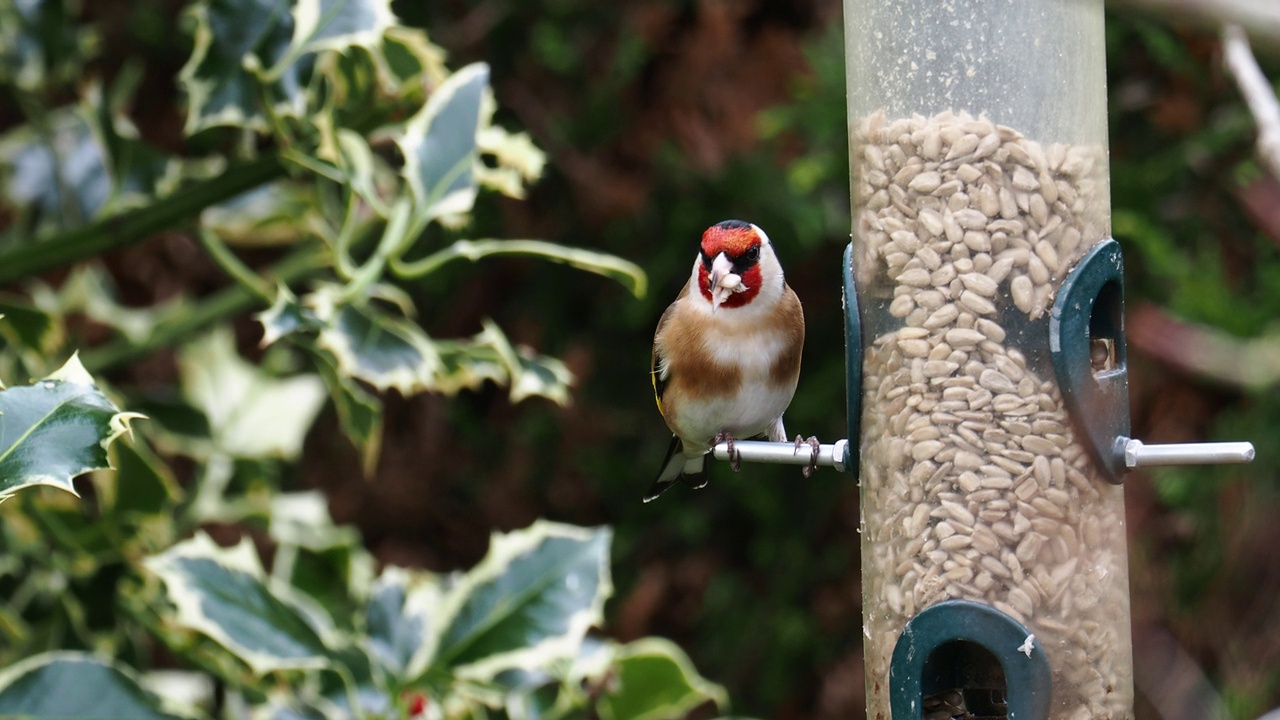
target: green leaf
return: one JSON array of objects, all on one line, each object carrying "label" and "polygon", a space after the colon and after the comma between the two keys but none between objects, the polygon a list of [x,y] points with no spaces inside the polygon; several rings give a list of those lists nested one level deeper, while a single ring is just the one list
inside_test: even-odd
[{"label": "green leaf", "polygon": [[451,589],[446,599],[448,624],[440,639],[435,665],[453,668],[459,675],[487,679],[504,669],[544,667],[550,662],[575,656],[588,629],[602,620],[603,604],[612,591],[609,569],[610,529],[585,529],[540,520],[526,530],[492,536],[488,556]]},{"label": "green leaf", "polygon": [[342,51],[352,46],[371,47],[378,43],[384,31],[395,22],[388,0],[298,0],[293,12],[294,22],[293,53],[313,52],[324,49]]},{"label": "green leaf", "polygon": [[441,586],[434,576],[423,572],[388,566],[378,578],[370,595],[365,614],[365,623],[370,652],[387,670],[398,677],[405,677],[413,666],[421,666],[434,647],[434,639],[439,633],[438,624],[431,621],[439,615],[442,596]]},{"label": "green leaf", "polygon": [[170,621],[202,633],[226,648],[259,675],[275,670],[321,668],[327,663],[329,648],[321,636],[322,616],[301,606],[299,598],[286,595],[282,587],[266,581],[251,541],[247,538],[233,548],[221,549],[204,533],[198,535],[146,560],[146,566],[160,577],[177,611]]},{"label": "green leaf", "polygon": [[46,718],[76,718],[84,720],[115,720],[123,717],[132,720],[174,720],[182,716],[165,707],[162,699],[144,688],[133,671],[80,652],[52,652],[31,657],[0,672],[0,713],[7,717]]},{"label": "green leaf", "polygon": [[188,96],[189,108],[185,132],[190,135],[210,127],[228,125],[262,130],[268,126],[263,109],[264,94],[276,109],[297,114],[303,111],[302,68],[294,64],[280,74],[279,80],[265,89],[256,70],[274,66],[288,51],[294,30],[291,0],[205,0],[194,5],[190,12],[196,25],[193,54],[178,76]]},{"label": "green leaf", "polygon": [[14,387],[0,392],[0,501],[22,488],[34,485],[51,485],[75,494],[72,478],[88,471],[110,467],[106,450],[116,438],[129,431],[128,421],[140,415],[123,412],[99,390],[77,357],[73,355],[58,371],[30,386]]},{"label": "green leaf", "polygon": [[421,222],[469,212],[478,192],[475,167],[478,163],[477,136],[482,120],[481,105],[488,91],[489,70],[486,64],[476,63],[458,70],[434,91],[422,109],[409,120],[403,132],[396,140],[405,158],[404,176],[409,184],[417,205],[416,214]]},{"label": "green leaf", "polygon": [[622,646],[617,652],[611,687],[598,705],[602,720],[660,720],[683,717],[693,709],[709,701],[722,709],[728,705],[727,694],[723,688],[707,681],[700,676],[683,650],[670,641],[659,638],[647,638]]},{"label": "green leaf", "polygon": [[371,303],[330,305],[322,297],[322,293],[314,293],[309,299],[322,301],[316,306],[316,314],[324,325],[317,338],[317,346],[332,354],[340,374],[366,382],[381,391],[392,387],[405,395],[434,388],[436,372],[440,366],[439,356],[432,342],[418,326],[402,318],[391,316]]},{"label": "green leaf", "polygon": [[234,346],[234,339],[229,329],[221,328],[181,348],[178,360],[183,392],[192,405],[203,412],[209,421],[214,449],[242,458],[276,457],[286,459],[298,458],[305,436],[322,406],[326,395],[322,380],[315,375],[298,375],[286,378],[275,378],[241,359]]}]

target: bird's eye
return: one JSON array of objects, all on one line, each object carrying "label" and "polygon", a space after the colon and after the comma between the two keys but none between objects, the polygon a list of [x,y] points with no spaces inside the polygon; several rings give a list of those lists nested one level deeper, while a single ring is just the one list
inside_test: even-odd
[{"label": "bird's eye", "polygon": [[742,259],[747,262],[754,262],[758,259],[760,251],[760,245],[753,245],[743,254]]}]

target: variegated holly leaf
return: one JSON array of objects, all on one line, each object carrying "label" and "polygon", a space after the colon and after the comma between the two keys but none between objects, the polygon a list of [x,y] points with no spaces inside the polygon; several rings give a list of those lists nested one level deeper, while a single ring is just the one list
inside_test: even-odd
[{"label": "variegated holly leaf", "polygon": [[568,389],[573,385],[573,374],[559,360],[543,355],[539,355],[525,347],[513,347],[500,327],[491,320],[485,320],[483,331],[468,340],[435,341],[440,354],[440,373],[437,387],[444,392],[457,392],[463,389],[475,389],[487,382],[507,385],[513,403],[535,396],[548,398],[560,405],[569,405]]},{"label": "variegated holly leaf", "polygon": [[485,320],[482,331],[468,342],[439,343],[444,371],[441,375],[441,383],[445,389],[455,391],[462,388],[474,389],[487,380],[508,385],[511,402],[516,403],[533,396],[545,397],[565,406],[569,401],[568,391],[574,380],[566,366],[557,359],[536,354],[526,348],[514,348],[500,328],[490,320]]},{"label": "variegated holly leaf", "polygon": [[185,131],[189,135],[210,127],[228,125],[263,130],[267,125],[263,104],[269,102],[277,113],[298,115],[302,113],[305,101],[302,79],[304,72],[303,63],[292,63],[286,68],[278,70],[278,80],[264,87],[261,69],[274,67],[288,52],[294,32],[293,0],[200,0],[189,10],[195,24],[194,50],[178,77],[187,93],[189,106]]},{"label": "variegated holly leaf", "polygon": [[602,620],[603,604],[612,591],[609,564],[610,529],[585,529],[540,520],[527,529],[504,535],[494,534],[486,558],[451,587],[444,601],[446,622],[432,665],[450,668],[461,676],[487,680],[501,671],[513,668],[541,668],[554,661],[575,657],[588,629]]},{"label": "variegated holly leaf", "polygon": [[370,653],[389,672],[398,677],[404,677],[412,667],[422,665],[433,651],[440,630],[438,622],[443,594],[442,586],[435,576],[424,572],[388,566],[377,579],[365,610],[365,631]]},{"label": "variegated holly leaf", "polygon": [[141,720],[177,720],[187,714],[166,706],[166,702],[142,686],[139,678],[132,670],[86,653],[65,651],[45,653],[28,658],[0,672],[0,715],[6,717],[111,720],[126,718]]},{"label": "variegated holly leaf", "polygon": [[328,663],[330,648],[323,636],[331,633],[331,622],[317,608],[303,606],[305,601],[266,579],[251,541],[247,538],[232,548],[220,548],[205,534],[198,535],[146,560],[146,567],[160,577],[176,610],[171,622],[209,637],[247,664],[255,673],[262,674],[275,670],[322,668]]},{"label": "variegated holly leaf", "polygon": [[78,226],[95,217],[111,196],[113,187],[106,154],[84,112],[69,107],[49,114],[46,131],[40,132],[30,126],[22,126],[0,140],[0,166],[6,175],[5,192],[7,203],[26,209],[37,217],[35,225],[61,229]]},{"label": "variegated holly leaf", "polygon": [[29,225],[38,230],[61,230],[81,225],[96,217],[140,204],[152,196],[169,167],[169,159],[158,149],[142,141],[126,116],[114,112],[101,97],[102,91],[95,86],[90,92],[101,104],[97,107],[85,106],[60,108],[49,114],[46,127],[22,126],[0,139],[0,169],[5,177],[6,203],[21,209],[31,217]]},{"label": "variegated holly leaf", "polygon": [[361,456],[361,467],[365,477],[370,478],[374,476],[380,456],[383,427],[383,404],[379,397],[369,392],[354,379],[339,372],[335,360],[327,353],[316,351],[317,366],[333,400],[342,431],[359,451]]},{"label": "variegated holly leaf", "polygon": [[372,47],[378,43],[384,31],[396,21],[388,0],[297,0],[293,9],[294,23],[294,33],[291,51],[293,55],[327,49],[341,52],[352,46]]},{"label": "variegated holly leaf", "polygon": [[378,50],[374,55],[380,81],[386,93],[395,96],[405,95],[416,86],[434,87],[443,82],[448,75],[444,51],[429,41],[425,32],[417,28],[396,25],[387,29]]},{"label": "variegated holly leaf", "polygon": [[200,215],[200,223],[207,230],[214,233],[229,244],[246,247],[274,246],[291,244],[303,237],[306,232],[306,219],[315,203],[312,187],[289,179],[261,185],[227,201],[206,208]]},{"label": "variegated holly leaf", "polygon": [[21,297],[5,295],[0,297],[0,338],[13,347],[31,351],[37,357],[45,357],[54,354],[66,339],[66,328],[57,313],[50,312]]},{"label": "variegated holly leaf", "polygon": [[212,435],[212,449],[240,458],[276,457],[291,460],[299,455],[306,434],[322,406],[326,396],[323,381],[316,375],[297,375],[285,378],[272,377],[239,357],[229,328],[221,328],[181,348],[178,360],[183,392],[188,401],[207,417]]},{"label": "variegated holly leaf", "polygon": [[484,328],[477,341],[494,348],[506,366],[509,376],[509,394],[512,402],[516,403],[533,396],[544,397],[566,406],[569,402],[568,390],[573,381],[572,375],[561,361],[551,357],[539,355],[524,347],[518,348],[513,347],[497,325],[491,321],[485,320]]},{"label": "variegated holly leaf", "polygon": [[283,337],[300,332],[316,332],[320,327],[320,322],[312,310],[302,305],[287,287],[281,285],[277,291],[277,296],[271,307],[254,316],[263,327],[263,337],[260,344],[264,347],[271,345]]},{"label": "variegated holly leaf", "polygon": [[152,515],[169,511],[183,498],[183,491],[172,471],[140,438],[134,437],[131,442],[112,443],[110,450],[111,459],[116,472],[110,474],[110,478],[95,477],[98,490],[104,506],[123,516],[130,514]]},{"label": "variegated holly leaf", "polygon": [[489,70],[486,64],[476,63],[458,70],[434,90],[421,110],[412,117],[396,140],[406,161],[402,172],[410,187],[416,204],[415,212],[421,221],[434,220],[466,213],[472,208],[477,192],[476,167],[478,163],[477,138],[482,119],[482,103],[489,90]]},{"label": "variegated holly leaf", "polygon": [[728,706],[728,697],[724,688],[702,678],[684,651],[668,640],[650,637],[624,645],[617,649],[613,664],[614,670],[609,687],[597,706],[602,720],[659,720],[685,716],[695,708],[711,701],[721,710]]},{"label": "variegated holly leaf", "polygon": [[318,347],[332,354],[340,374],[368,383],[379,390],[393,388],[406,395],[433,388],[440,360],[433,342],[417,325],[401,317],[393,316],[372,303],[350,304],[331,304],[323,300],[323,292],[316,292],[308,299],[321,301],[312,306],[322,325],[316,341]]},{"label": "variegated holly leaf", "polygon": [[326,498],[317,491],[278,494],[271,499],[269,534],[276,543],[276,551],[272,567],[272,577],[305,594],[326,608],[347,627],[350,618],[357,614],[362,599],[368,596],[374,575],[374,561],[362,545],[360,534],[354,527],[335,525],[330,515]]},{"label": "variegated holly leaf", "polygon": [[488,238],[476,240],[458,240],[446,248],[414,261],[404,262],[393,260],[392,268],[400,277],[415,278],[427,275],[451,261],[463,259],[475,262],[485,258],[506,256],[529,257],[563,264],[617,281],[626,287],[637,297],[642,297],[647,291],[647,276],[642,268],[634,263],[614,255],[532,239],[497,239]]},{"label": "variegated holly leaf", "polygon": [[100,391],[77,357],[73,355],[59,370],[30,386],[13,387],[0,392],[0,500],[22,488],[37,485],[51,485],[75,494],[73,478],[88,471],[110,467],[107,451],[114,439],[129,431],[128,422],[139,415],[122,411]]},{"label": "variegated holly leaf", "polygon": [[156,325],[186,314],[190,308],[188,301],[181,296],[158,305],[145,308],[129,307],[120,303],[114,281],[104,267],[95,263],[76,266],[56,291],[40,283],[33,288],[32,296],[38,306],[46,312],[63,315],[81,313],[94,321],[118,331],[132,342],[140,342],[151,334]]},{"label": "variegated holly leaf", "polygon": [[338,148],[338,160],[345,175],[350,189],[354,192],[382,217],[389,217],[391,213],[388,197],[394,189],[387,181],[391,175],[385,161],[374,154],[366,138],[356,132],[345,129],[337,129],[335,136],[335,141]]},{"label": "variegated holly leaf", "polygon": [[478,182],[513,198],[525,198],[525,185],[540,178],[546,162],[546,156],[525,133],[512,133],[501,127],[485,123],[477,135],[477,146],[481,153],[494,159],[493,168],[481,162],[476,169]]},{"label": "variegated holly leaf", "polygon": [[95,39],[92,29],[83,23],[75,22],[72,16],[75,11],[66,0],[27,0],[23,2],[0,2],[0,83],[15,86],[29,93],[52,90],[58,84],[79,79],[86,56],[85,50]]}]

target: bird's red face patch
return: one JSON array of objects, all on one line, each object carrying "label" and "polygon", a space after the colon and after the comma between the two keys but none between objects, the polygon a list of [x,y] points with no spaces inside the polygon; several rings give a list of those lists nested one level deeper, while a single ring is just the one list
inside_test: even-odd
[{"label": "bird's red face patch", "polygon": [[759,245],[760,239],[754,228],[746,223],[736,224],[721,223],[708,228],[702,235],[701,249],[706,256],[713,258],[723,251],[731,258],[736,258],[742,255],[753,245]]},{"label": "bird's red face patch", "polygon": [[[720,304],[719,308],[732,308],[744,306],[753,300],[759,292],[761,281],[761,274],[759,266],[754,264],[740,276],[746,290],[731,294]],[[710,286],[710,274],[708,268],[704,264],[699,266],[699,286],[702,294],[708,301],[712,301],[712,294]]]},{"label": "bird's red face patch", "polygon": [[741,277],[746,290],[730,294],[719,306],[723,308],[741,307],[751,302],[759,292],[761,284],[761,271],[757,261],[761,250],[762,238],[753,226],[740,220],[730,220],[712,226],[703,233],[701,247],[703,261],[699,267],[699,287],[702,294],[708,301],[712,301],[712,289],[710,285],[710,263],[723,252],[733,264],[735,272]]}]

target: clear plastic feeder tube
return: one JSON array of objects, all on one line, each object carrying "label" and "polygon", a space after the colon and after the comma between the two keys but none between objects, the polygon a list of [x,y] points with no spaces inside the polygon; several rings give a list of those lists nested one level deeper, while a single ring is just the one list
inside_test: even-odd
[{"label": "clear plastic feeder tube", "polygon": [[1130,718],[1133,714],[1127,559],[1122,488],[1103,479],[1071,424],[1048,354],[1048,314],[1063,278],[1086,250],[1110,234],[1102,0],[845,0],[855,275],[862,312],[863,376],[860,464],[868,717],[889,718],[890,658],[903,625],[925,608],[953,597],[986,603],[1024,624],[1047,654],[1053,673],[1052,719]]}]

